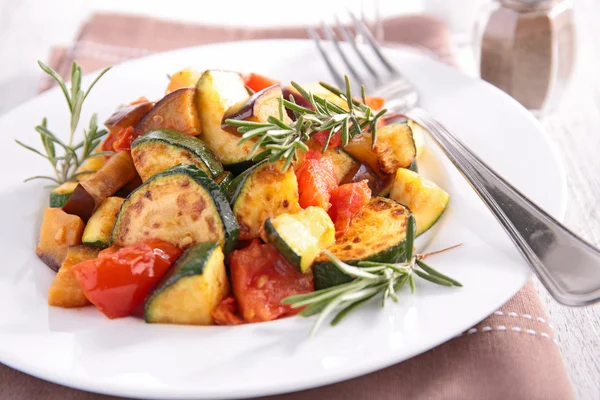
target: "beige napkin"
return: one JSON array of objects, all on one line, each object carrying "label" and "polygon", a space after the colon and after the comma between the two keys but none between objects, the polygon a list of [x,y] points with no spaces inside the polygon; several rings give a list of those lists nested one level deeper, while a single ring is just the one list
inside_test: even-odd
[{"label": "beige napkin", "polygon": [[[528,284],[502,308],[458,337],[430,351],[399,364],[371,374],[340,383],[306,391],[271,397],[269,399],[422,399],[571,399],[572,391],[552,331],[532,285]],[[280,37],[305,37],[304,28],[288,28],[284,30],[230,28],[189,25],[124,15],[99,14],[94,16],[84,25],[74,46],[67,49],[56,49],[51,56],[51,65],[64,75],[75,57],[86,73],[119,62],[157,52],[187,46],[224,41]],[[411,16],[385,21],[386,41],[415,46],[434,53],[443,60],[450,61],[449,42],[444,26],[435,20],[424,16]],[[104,399],[115,398],[75,390],[36,379],[0,364],[0,399],[36,399],[59,400]],[[46,89],[50,82],[44,81],[41,86]]]}]

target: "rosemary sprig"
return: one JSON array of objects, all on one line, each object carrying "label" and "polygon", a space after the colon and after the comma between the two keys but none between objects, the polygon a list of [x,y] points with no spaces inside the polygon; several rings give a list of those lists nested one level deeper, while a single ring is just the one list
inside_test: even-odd
[{"label": "rosemary sprig", "polygon": [[[71,87],[67,88],[66,82],[51,68],[38,60],[39,67],[54,79],[64,94],[70,113],[70,130],[67,142],[62,141],[58,136],[48,129],[46,117],[42,120],[41,124],[36,126],[35,130],[39,133],[43,147],[44,153],[15,139],[16,143],[23,147],[48,160],[53,169],[55,176],[34,176],[24,180],[42,179],[49,180],[58,185],[75,179],[77,175],[77,170],[87,159],[113,154],[113,152],[93,152],[99,144],[102,137],[108,133],[105,129],[98,129],[96,113],[91,117],[88,128],[83,131],[83,140],[74,144],[74,138],[79,122],[84,101],[96,83],[111,67],[104,69],[95,79],[87,90],[82,89],[81,85],[82,79],[82,69],[77,63],[73,62],[71,72]],[[63,151],[61,155],[57,155],[57,147]]]},{"label": "rosemary sprig", "polygon": [[[324,144],[322,151],[326,151],[332,137],[340,131],[344,147],[354,137],[364,132],[372,133],[372,144],[375,145],[377,130],[377,121],[386,113],[385,109],[376,113],[367,105],[364,87],[361,87],[361,102],[353,98],[349,78],[345,76],[345,91],[323,82],[320,85],[347,103],[347,110],[321,96],[305,90],[301,85],[292,81],[291,84],[303,98],[309,102],[311,108],[303,107],[296,102],[292,94],[289,99],[280,98],[280,111],[278,117],[270,116],[266,123],[227,119],[225,123],[236,127],[241,136],[238,145],[252,139],[257,139],[249,157],[256,159],[267,158],[272,162],[285,159],[284,172],[297,157],[297,149],[309,150],[305,142],[318,132],[328,131],[328,135]],[[285,121],[283,108],[290,110],[294,113],[296,120],[290,123]],[[261,146],[266,150],[257,154]]]},{"label": "rosemary sprig", "polygon": [[[405,253],[405,261],[397,263],[386,263],[366,261],[360,262],[357,267],[349,265],[336,258],[333,254],[326,250],[325,253],[339,270],[355,278],[352,282],[306,294],[288,297],[281,302],[290,305],[294,308],[307,307],[298,315],[305,316],[319,314],[310,333],[314,335],[322,324],[338,307],[342,308],[331,321],[331,325],[336,325],[348,314],[357,307],[377,295],[381,295],[381,302],[382,308],[388,299],[398,303],[397,293],[407,282],[414,293],[415,288],[414,275],[431,282],[444,286],[455,286],[462,287],[461,283],[439,272],[423,262],[424,255],[413,254],[414,239],[416,228],[414,216],[412,214],[408,217]],[[449,249],[457,247],[453,246]]]}]

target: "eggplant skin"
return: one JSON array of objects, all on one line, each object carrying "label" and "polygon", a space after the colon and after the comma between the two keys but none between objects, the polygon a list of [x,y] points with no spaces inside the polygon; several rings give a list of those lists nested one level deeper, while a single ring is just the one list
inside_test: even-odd
[{"label": "eggplant skin", "polygon": [[151,238],[162,239],[182,248],[187,248],[196,243],[212,241],[220,244],[226,254],[233,250],[237,241],[239,227],[225,196],[218,185],[203,171],[194,164],[180,164],[155,175],[133,192],[124,202],[112,232],[111,245],[124,246]]},{"label": "eggplant skin", "polygon": [[192,136],[196,136],[201,134],[201,126],[196,105],[196,88],[181,88],[170,93],[164,97],[147,112],[135,126],[136,136],[141,136],[147,132],[158,129],[166,129],[175,131]]}]

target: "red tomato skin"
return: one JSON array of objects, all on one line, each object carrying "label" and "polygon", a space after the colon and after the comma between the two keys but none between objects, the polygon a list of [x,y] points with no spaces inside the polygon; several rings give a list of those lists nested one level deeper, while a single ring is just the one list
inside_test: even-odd
[{"label": "red tomato skin", "polygon": [[330,201],[332,205],[328,212],[336,228],[336,235],[340,235],[347,230],[352,220],[364,205],[368,203],[371,197],[371,191],[366,180],[363,181],[341,185],[332,192]]},{"label": "red tomato skin", "polygon": [[101,146],[101,150],[104,151],[114,151],[114,143],[117,137],[115,133],[111,132],[109,132],[105,138]]},{"label": "red tomato skin", "polygon": [[217,325],[237,325],[245,323],[238,314],[238,307],[237,302],[235,298],[230,296],[223,299],[215,309],[211,313],[214,320]]},{"label": "red tomato skin", "polygon": [[299,191],[299,203],[302,208],[306,208],[310,206],[316,206],[328,210],[330,206],[330,194],[337,186],[337,180],[334,171],[333,163],[330,156],[314,149],[306,152],[304,161],[301,167],[296,172]]},{"label": "red tomato skin", "polygon": [[286,262],[275,248],[269,244],[262,244],[256,239],[247,248],[232,252],[230,259],[231,278],[233,290],[242,316],[245,321],[250,323],[268,321],[284,316],[296,314],[302,309],[294,309],[287,305],[280,303],[283,299],[290,296],[314,291],[313,279],[311,274],[303,274]]},{"label": "red tomato skin", "polygon": [[280,84],[280,82],[262,75],[254,73],[250,73],[244,77],[244,84],[255,92],[257,92],[274,85]]},{"label": "red tomato skin", "polygon": [[[318,132],[312,136],[312,139],[321,145],[321,147],[325,145],[327,138],[329,134],[329,131],[322,131]],[[328,149],[333,148],[339,147],[342,143],[341,132],[336,132],[331,138],[328,145]]]},{"label": "red tomato skin", "polygon": [[113,150],[117,152],[120,151],[126,151],[131,152],[131,145],[137,136],[133,127],[129,126],[130,127],[123,128],[119,130],[113,143]]},{"label": "red tomato skin", "polygon": [[107,249],[100,253],[97,259],[84,262],[79,264],[74,267],[76,277],[89,301],[96,305],[98,309],[111,319],[129,316],[144,300],[150,291],[181,253],[180,249],[170,243],[157,239],[151,239],[146,241],[138,243],[116,250]]}]

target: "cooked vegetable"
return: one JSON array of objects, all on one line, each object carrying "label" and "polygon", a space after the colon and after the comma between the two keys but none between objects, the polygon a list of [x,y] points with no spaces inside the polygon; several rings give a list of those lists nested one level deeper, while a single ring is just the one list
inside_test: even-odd
[{"label": "cooked vegetable", "polygon": [[174,91],[178,89],[190,87],[194,88],[196,85],[202,74],[203,73],[191,68],[186,68],[171,75],[169,83],[166,92],[167,94]]},{"label": "cooked vegetable", "polygon": [[[360,166],[360,163],[355,160],[341,148],[329,147],[325,153],[330,158],[333,165],[333,172],[336,178],[338,184],[346,183],[350,182],[353,174]],[[297,170],[301,168],[306,156],[306,152],[302,151],[298,151],[298,160],[294,164],[294,169]],[[309,142],[308,146],[315,151],[321,152],[323,146]]]},{"label": "cooked vegetable", "polygon": [[406,168],[416,173],[418,173],[418,170],[417,159],[415,158],[408,168]]},{"label": "cooked vegetable", "polygon": [[418,158],[423,153],[425,146],[425,138],[426,130],[414,121],[408,120],[407,124],[411,128],[416,149],[416,157]]},{"label": "cooked vegetable", "polygon": [[191,136],[177,132],[165,130],[155,130],[137,138],[132,144],[131,151],[132,157],[136,168],[143,181],[147,180],[152,176],[173,166],[181,164],[194,164],[207,173],[210,177],[215,178],[223,172],[223,167],[215,158],[211,151],[201,140]]},{"label": "cooked vegetable", "polygon": [[50,192],[49,201],[49,206],[52,208],[59,208],[63,206],[71,195],[77,186],[77,182],[66,182],[61,185]]},{"label": "cooked vegetable", "polygon": [[228,195],[233,212],[240,228],[239,240],[246,240],[258,238],[264,223],[267,219],[285,213],[293,213],[301,210],[298,201],[298,184],[292,168],[282,173],[282,163],[271,163],[263,161],[243,173],[234,179],[228,189]]},{"label": "cooked vegetable", "polygon": [[190,248],[180,257],[157,285],[155,290],[145,303],[145,321],[152,323],[164,323],[194,325],[213,325],[212,312],[229,292],[229,285],[224,262],[224,255],[218,243],[207,242],[197,244]]},{"label": "cooked vegetable", "polygon": [[305,153],[302,165],[296,172],[299,194],[299,203],[302,208],[313,206],[321,207],[328,211],[330,205],[329,201],[331,192],[337,187],[337,179],[335,175],[333,162],[329,154],[314,150],[310,150]]},{"label": "cooked vegetable", "polygon": [[335,230],[333,222],[326,212],[321,207],[310,207],[297,213],[293,214],[284,213],[265,221],[263,238],[273,245],[290,264],[304,273],[309,272],[315,258],[325,249],[332,245],[335,241]]},{"label": "cooked vegetable", "polygon": [[120,189],[115,193],[116,198],[117,197],[125,198],[127,197],[136,189],[143,183],[140,176],[136,174],[136,176],[128,182]]},{"label": "cooked vegetable", "polygon": [[163,129],[171,130],[193,136],[201,134],[201,125],[196,105],[196,92],[195,88],[182,88],[169,93],[158,102],[153,107],[139,122],[135,128],[136,136],[140,136],[152,130]]},{"label": "cooked vegetable", "polygon": [[100,249],[97,249],[81,245],[77,245],[68,247],[67,255],[61,266],[50,287],[48,293],[48,305],[66,308],[82,307],[91,304],[87,299],[84,292],[76,278],[73,269],[74,266],[82,262],[95,259],[98,255]]},{"label": "cooked vegetable", "polygon": [[254,73],[250,73],[244,77],[244,81],[245,85],[255,92],[258,92],[264,89],[274,85],[278,85],[279,81]]},{"label": "cooked vegetable", "polygon": [[416,150],[410,127],[406,124],[392,124],[378,129],[376,142],[374,148],[372,145],[372,135],[367,133],[357,136],[350,141],[344,148],[350,155],[359,160],[365,162],[378,173],[383,175],[390,174],[394,174],[398,168],[408,168],[416,156]]},{"label": "cooked vegetable", "polygon": [[219,186],[224,193],[227,193],[230,185],[234,178],[233,174],[229,171],[224,171],[224,172],[219,175],[219,176],[215,178],[215,181]]},{"label": "cooked vegetable", "polygon": [[289,306],[281,303],[281,300],[292,295],[313,292],[312,274],[303,274],[287,262],[271,244],[260,244],[259,240],[254,240],[248,247],[232,252],[230,258],[231,284],[243,319],[247,322],[256,322],[269,321],[283,316],[296,314],[300,310],[294,310]]},{"label": "cooked vegetable", "polygon": [[248,157],[254,144],[251,140],[238,146],[239,135],[229,133],[221,128],[222,119],[226,110],[233,105],[249,97],[241,77],[238,73],[228,71],[208,70],[201,77],[197,85],[197,105],[202,127],[202,139],[208,146],[223,165],[229,166],[248,161]]},{"label": "cooked vegetable", "polygon": [[41,260],[53,270],[58,271],[61,265],[66,258],[69,246],[81,244],[81,239],[84,227],[83,221],[77,215],[69,215],[59,208],[46,208],[40,230],[40,237],[36,249],[36,253]]},{"label": "cooked vegetable", "polygon": [[361,182],[350,183],[342,185],[332,191],[330,201],[331,207],[328,211],[330,217],[334,224],[336,237],[342,235],[349,227],[352,220],[371,199],[371,191],[366,180]]},{"label": "cooked vegetable", "polygon": [[82,239],[82,243],[89,246],[100,248],[104,248],[109,247],[112,230],[124,199],[119,197],[109,197],[103,201],[90,218],[84,229]]},{"label": "cooked vegetable", "polygon": [[215,324],[220,325],[236,325],[243,324],[244,322],[239,315],[238,310],[237,301],[232,295],[223,299],[215,309],[213,310],[212,315]]},{"label": "cooked vegetable", "polygon": [[[116,134],[120,130],[129,127],[135,127],[139,122],[153,107],[153,103],[146,101],[138,102],[121,106],[103,123],[112,135]],[[112,145],[111,147],[106,150],[112,150]]]},{"label": "cooked vegetable", "polygon": [[110,319],[129,316],[141,305],[149,292],[162,277],[181,253],[180,249],[170,243],[157,239],[151,239],[120,249],[110,248],[100,252],[98,258],[75,265],[73,269],[76,277],[88,300]]},{"label": "cooked vegetable", "polygon": [[[270,116],[274,116],[279,117],[279,112],[280,106],[279,101],[282,97],[282,91],[280,86],[271,86],[255,93],[249,98],[241,101],[228,108],[223,117],[222,128],[227,131],[233,134],[238,134],[237,127],[223,122],[228,119],[235,120],[242,120],[256,122],[266,122]],[[291,119],[284,112],[283,121],[287,123],[291,123]]]},{"label": "cooked vegetable", "polygon": [[227,254],[235,247],[238,234],[238,225],[225,196],[217,184],[195,165],[189,164],[180,164],[153,176],[131,194],[123,204],[112,233],[112,245],[120,246],[129,245],[150,238],[162,239],[183,248],[202,242],[218,242]]},{"label": "cooked vegetable", "polygon": [[[336,239],[336,243],[328,249],[336,258],[354,266],[360,261],[374,261],[390,263],[401,261],[405,255],[406,222],[409,215],[409,210],[393,200],[380,197],[373,197],[352,220],[344,234]],[[316,289],[321,289],[341,284],[350,281],[351,277],[341,272],[326,255],[322,255],[315,261],[313,272]]]},{"label": "cooked vegetable", "polygon": [[87,221],[103,200],[114,194],[123,186],[137,175],[131,156],[126,152],[122,151],[111,157],[107,163],[88,180],[79,183],[72,194],[63,207],[63,210],[68,213],[79,216],[82,220]]},{"label": "cooked vegetable", "polygon": [[353,171],[348,181],[351,182],[356,182],[367,181],[369,187],[372,193],[378,196],[385,197],[388,195],[392,185],[394,176],[392,175],[379,175],[367,164],[361,163],[357,169]]},{"label": "cooked vegetable", "polygon": [[99,170],[106,164],[108,157],[94,157],[88,159],[78,168],[76,172],[77,174],[76,179],[78,182],[82,182],[88,180]]},{"label": "cooked vegetable", "polygon": [[424,179],[414,172],[406,169],[399,169],[396,174],[389,198],[391,198],[409,208],[415,216],[417,229],[416,234],[418,235],[424,232],[434,225],[446,209],[449,201],[449,194],[432,182]]}]

